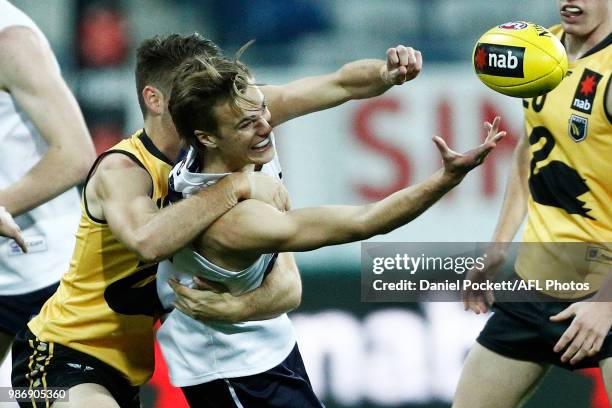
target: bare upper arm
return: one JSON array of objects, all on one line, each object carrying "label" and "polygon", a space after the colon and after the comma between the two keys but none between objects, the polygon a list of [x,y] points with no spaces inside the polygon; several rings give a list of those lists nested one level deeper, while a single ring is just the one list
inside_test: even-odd
[{"label": "bare upper arm", "polygon": [[290,237],[296,233],[296,226],[286,214],[267,204],[256,200],[246,200],[241,202],[214,222],[202,235],[200,242],[205,252],[211,251],[218,252],[240,252],[247,257],[255,257],[263,253],[272,252]]},{"label": "bare upper arm", "polygon": [[[93,161],[94,152],[87,128],[77,103],[62,77],[52,51],[31,28],[20,26],[12,26],[0,31],[0,88],[10,93],[20,108],[26,112],[48,144],[62,146],[65,150],[74,147],[76,162],[86,158]],[[86,162],[87,167],[92,163]]]},{"label": "bare upper arm", "polygon": [[118,153],[110,153],[102,159],[89,181],[84,192],[89,212],[97,219],[106,221],[113,232],[121,241],[129,245],[132,239],[131,233],[158,211],[150,196],[153,188],[152,180],[148,172],[139,164],[124,154]]},{"label": "bare upper arm", "polygon": [[279,86],[271,85],[267,85],[260,88],[266,97],[271,115],[270,125],[276,126],[293,118],[332,107],[344,102],[350,98],[348,91],[342,87],[337,78],[337,73],[307,77]]}]

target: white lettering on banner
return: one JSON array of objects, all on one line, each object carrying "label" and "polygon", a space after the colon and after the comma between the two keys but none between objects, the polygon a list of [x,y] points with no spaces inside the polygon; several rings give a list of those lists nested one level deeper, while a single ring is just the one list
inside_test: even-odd
[{"label": "white lettering on banner", "polygon": [[464,312],[461,306],[455,303],[429,303],[424,305],[424,315],[405,309],[386,309],[372,312],[361,320],[348,312],[337,310],[312,314],[296,313],[291,317],[297,332],[299,346],[315,391],[320,399],[331,399],[342,405],[350,406],[369,401],[381,406],[394,406],[411,403],[424,403],[436,400],[451,401],[463,362],[478,333],[484,324],[485,318]]}]

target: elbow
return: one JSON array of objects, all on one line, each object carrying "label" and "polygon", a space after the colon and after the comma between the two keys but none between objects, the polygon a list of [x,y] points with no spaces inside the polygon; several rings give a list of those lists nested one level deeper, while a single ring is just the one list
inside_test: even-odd
[{"label": "elbow", "polygon": [[292,311],[296,309],[300,306],[302,298],[302,286],[300,281],[300,284],[293,288],[289,295],[287,299],[287,307],[288,311]]},{"label": "elbow", "polygon": [[75,174],[79,177],[81,181],[85,180],[89,172],[95,161],[96,157],[96,153],[94,149],[93,145],[89,144],[78,151],[73,157],[73,161],[75,169]]},{"label": "elbow", "polygon": [[81,148],[68,150],[64,153],[62,162],[66,164],[66,170],[71,176],[73,185],[79,184],[84,182],[96,158],[95,149],[94,151],[93,146],[88,145]]},{"label": "elbow", "polygon": [[164,257],[159,248],[152,242],[153,240],[145,238],[138,238],[129,246],[133,247],[131,249],[136,253],[139,259],[146,263],[153,263],[161,261]]}]

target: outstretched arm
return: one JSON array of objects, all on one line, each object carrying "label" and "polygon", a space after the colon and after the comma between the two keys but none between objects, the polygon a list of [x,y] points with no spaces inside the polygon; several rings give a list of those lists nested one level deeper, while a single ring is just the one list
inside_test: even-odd
[{"label": "outstretched arm", "polygon": [[399,46],[387,50],[386,61],[373,59],[358,60],[345,65],[335,72],[331,74],[304,78],[281,86],[262,85],[261,89],[267,100],[271,115],[270,125],[276,126],[293,118],[333,107],[352,99],[360,99],[372,97],[382,94],[394,85],[400,85],[416,77],[422,69],[422,60],[421,53],[411,47]]},{"label": "outstretched arm", "polygon": [[[506,133],[497,131],[500,118],[496,118],[493,125],[488,124],[490,132],[484,143],[478,147],[463,154],[457,153],[449,149],[440,137],[433,138],[444,160],[444,167],[426,180],[418,184],[399,191],[380,201],[369,205],[357,206],[341,206],[310,208],[291,211],[283,213],[275,210],[264,204],[250,200],[239,205],[210,227],[204,234],[198,245],[202,253],[213,262],[227,262],[228,256],[214,256],[219,254],[235,253],[236,258],[255,257],[262,253],[311,250],[319,247],[361,240],[379,234],[386,233],[407,223],[421,214],[447,192],[461,181],[468,172],[479,164]],[[226,263],[222,266],[237,267]]]},{"label": "outstretched arm", "polygon": [[19,107],[26,113],[48,145],[48,149],[40,161],[20,179],[0,192],[0,203],[14,216],[24,213],[55,197],[83,180],[95,157],[93,145],[77,102],[64,81],[56,65],[51,51],[31,29],[20,26],[13,26],[0,31],[0,88],[9,92]]}]

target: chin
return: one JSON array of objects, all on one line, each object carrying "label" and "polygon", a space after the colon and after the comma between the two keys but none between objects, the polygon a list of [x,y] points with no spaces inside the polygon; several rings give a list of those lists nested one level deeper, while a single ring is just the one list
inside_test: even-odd
[{"label": "chin", "polygon": [[256,165],[263,165],[268,163],[273,160],[275,156],[274,152],[271,148],[270,151],[265,152],[265,154],[258,157],[253,158],[252,163]]}]

